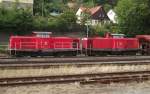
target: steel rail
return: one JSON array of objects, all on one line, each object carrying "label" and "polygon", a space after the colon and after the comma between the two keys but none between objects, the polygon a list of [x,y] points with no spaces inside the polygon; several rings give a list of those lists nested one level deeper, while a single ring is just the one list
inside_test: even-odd
[{"label": "steel rail", "polygon": [[[136,55],[130,55],[132,56],[128,55],[110,55],[106,56],[69,56],[61,57],[61,58],[69,59],[70,58],[78,58],[76,59],[83,58],[114,58],[118,57],[125,58],[150,58],[150,56],[144,55],[146,56]],[[29,56],[23,57],[16,57],[6,56],[4,57],[0,57],[0,59],[17,59],[17,58],[21,59],[25,58],[29,59],[33,59],[40,58],[40,59],[45,58],[49,58],[53,59],[54,58],[59,59],[60,57],[56,57],[50,56],[46,56],[42,57],[44,56],[36,57],[27,57]]]},{"label": "steel rail", "polygon": [[24,67],[50,67],[54,68],[55,66],[55,68],[60,67],[69,66],[67,67],[72,66],[79,67],[94,66],[109,65],[118,65],[122,66],[127,65],[148,65],[150,64],[150,60],[138,60],[136,61],[118,61],[104,62],[99,62],[101,61],[97,62],[75,62],[63,63],[65,62],[59,63],[34,63],[36,62],[32,63],[23,62],[21,63],[16,63],[14,62],[10,63],[0,64],[0,68],[12,68],[10,67],[14,68],[12,67],[16,68],[21,67],[19,68]]},{"label": "steel rail", "polygon": [[83,62],[103,62],[118,61],[129,61],[144,60],[150,60],[150,57],[148,56],[128,56],[122,57],[118,56],[120,57],[76,57],[70,58],[72,57],[68,58],[47,58],[49,57],[45,58],[10,58],[0,59],[0,64],[10,64],[8,63],[13,64],[11,63],[15,64],[19,64],[24,63],[22,64],[29,63],[69,63],[74,62],[78,63]]}]

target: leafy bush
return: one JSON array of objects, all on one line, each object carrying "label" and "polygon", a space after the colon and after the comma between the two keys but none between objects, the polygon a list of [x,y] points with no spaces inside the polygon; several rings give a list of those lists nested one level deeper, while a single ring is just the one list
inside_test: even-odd
[{"label": "leafy bush", "polygon": [[104,36],[106,32],[111,32],[112,33],[117,31],[112,31],[113,29],[112,30],[113,26],[111,23],[106,23],[104,24],[99,24],[95,26],[90,27],[92,28],[92,31],[95,35]]},{"label": "leafy bush", "polygon": [[0,53],[6,54],[7,52],[8,54],[7,47],[9,46],[6,45],[4,46],[0,46]]},{"label": "leafy bush", "polygon": [[2,31],[12,31],[17,34],[23,34],[27,32],[28,31],[32,30],[33,20],[31,13],[29,10],[19,9],[7,9],[1,8],[0,11],[0,26]]}]

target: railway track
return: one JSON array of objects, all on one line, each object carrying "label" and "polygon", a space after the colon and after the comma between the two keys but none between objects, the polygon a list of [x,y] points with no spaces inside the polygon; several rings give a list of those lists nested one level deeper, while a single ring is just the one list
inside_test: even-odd
[{"label": "railway track", "polygon": [[[59,83],[68,82],[73,82],[88,83],[99,82],[121,81],[130,80],[135,79],[133,80],[140,79],[145,79],[149,78],[150,74],[150,69],[149,71],[150,63],[150,56],[123,56],[125,57],[119,56],[110,56],[108,57],[75,57],[55,58],[46,57],[42,58],[41,57],[37,58],[26,58],[28,57],[22,58],[6,58],[0,59],[0,70],[1,74],[0,81],[0,85],[12,85],[19,84],[48,83],[54,83],[61,82]],[[61,76],[52,76],[57,74],[60,75],[65,75],[66,79]],[[100,74],[85,74],[83,73],[99,73]],[[73,75],[74,74],[80,74],[81,72],[85,75]],[[135,71],[148,71],[146,72],[138,72],[138,73]],[[19,77],[17,78],[8,78],[10,77]],[[113,73],[115,72],[119,72],[119,73]],[[121,71],[123,73],[119,74]],[[104,74],[108,74],[104,76],[103,77]],[[45,75],[49,75],[50,76],[45,76]],[[31,76],[35,76],[36,77],[31,77]],[[110,72],[110,68],[112,68],[111,70]],[[97,71],[97,72],[94,71],[98,70]],[[72,76],[72,80],[71,77],[71,75]],[[75,77],[79,76],[78,77],[78,78]],[[56,73],[54,72],[57,71]],[[43,77],[38,77],[41,76]],[[53,79],[56,78],[58,79]]]},{"label": "railway track", "polygon": [[43,57],[35,58],[28,57],[18,58],[10,58],[12,57],[4,58],[0,58],[0,64],[27,64],[31,63],[29,64],[40,63],[74,63],[89,62],[108,62],[123,61],[139,61],[150,60],[150,56],[108,56],[106,57],[71,57],[57,58],[45,57],[41,58]]},{"label": "railway track", "polygon": [[49,66],[53,67],[66,66],[80,66],[78,67],[85,66],[97,65],[104,64],[102,65],[117,64],[123,65],[127,64],[134,65],[138,64],[139,65],[146,64],[150,64],[150,56],[122,56],[124,57],[120,56],[111,56],[107,57],[73,57],[57,58],[53,58],[47,57],[41,58],[43,57],[37,58],[10,58],[0,59],[0,68],[5,67],[44,67]]},{"label": "railway track", "polygon": [[150,78],[150,71],[141,71],[137,72],[131,72],[109,73],[93,74],[87,74],[71,75],[54,76],[50,76],[34,77],[29,77],[13,78],[0,78],[0,86],[6,86],[15,85],[19,85],[36,84],[54,84],[69,83],[73,83],[77,82],[81,84],[98,83],[102,83],[106,84],[114,82],[119,82],[134,81],[138,81],[149,80]]},{"label": "railway track", "polygon": [[150,64],[150,60],[138,60],[136,61],[118,61],[104,62],[98,61],[100,62],[76,62],[62,63],[39,63],[41,62],[37,63],[33,62],[35,63],[27,63],[29,62],[22,63],[24,62],[20,63],[6,63],[0,64],[0,68],[7,68],[5,67],[12,68],[10,67],[14,68],[29,67],[27,68],[32,67],[49,67],[56,68],[69,66],[68,67],[74,66],[75,67],[82,67],[91,66],[106,65],[121,65],[119,66],[123,65],[121,66],[126,65],[148,65]]}]

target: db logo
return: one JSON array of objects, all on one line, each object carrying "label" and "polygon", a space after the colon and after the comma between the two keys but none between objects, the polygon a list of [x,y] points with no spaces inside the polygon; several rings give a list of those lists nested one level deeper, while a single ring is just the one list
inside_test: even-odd
[{"label": "db logo", "polygon": [[44,45],[48,45],[48,43],[46,42],[44,42]]}]

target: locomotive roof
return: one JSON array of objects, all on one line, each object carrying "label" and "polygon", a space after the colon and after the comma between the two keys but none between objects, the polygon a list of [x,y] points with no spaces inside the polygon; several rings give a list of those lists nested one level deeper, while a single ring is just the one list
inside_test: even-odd
[{"label": "locomotive roof", "polygon": [[125,36],[125,34],[112,34],[110,35],[117,36]]},{"label": "locomotive roof", "polygon": [[35,34],[52,34],[52,32],[32,32]]}]

